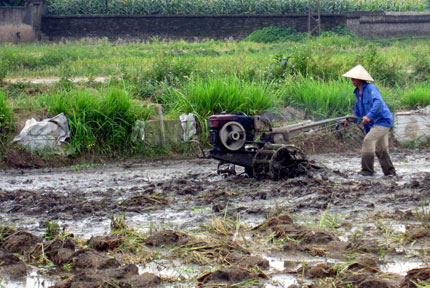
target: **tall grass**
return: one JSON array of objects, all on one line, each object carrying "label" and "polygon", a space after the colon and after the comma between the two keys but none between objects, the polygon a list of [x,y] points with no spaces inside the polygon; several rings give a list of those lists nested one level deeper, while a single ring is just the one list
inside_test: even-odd
[{"label": "tall grass", "polygon": [[424,107],[430,105],[430,83],[426,82],[427,83],[422,83],[416,84],[410,87],[406,90],[402,90],[401,94],[400,95],[401,104],[405,107],[415,108]]},{"label": "tall grass", "polygon": [[126,92],[122,90],[113,89],[102,95],[97,95],[86,90],[58,93],[41,96],[38,100],[41,106],[45,106],[49,114],[57,114],[63,112],[68,117],[71,134],[71,143],[78,153],[83,152],[90,152],[94,151],[102,154],[111,155],[118,153],[130,153],[134,145],[131,139],[131,132],[136,120],[148,118],[149,111],[133,102],[129,97]]},{"label": "tall grass", "polygon": [[13,130],[13,113],[10,107],[9,106],[9,101],[3,90],[0,89],[0,144],[3,144],[3,142],[7,137],[9,133]]},{"label": "tall grass", "polygon": [[[48,5],[49,13],[56,15],[91,14],[143,15],[167,14],[174,15],[182,14],[185,15],[200,15],[204,14],[209,15],[232,14],[270,14],[293,13],[299,13],[303,14],[307,12],[308,0],[214,0],[210,1],[206,0],[161,0],[157,1],[149,0],[95,0],[91,1],[81,0],[49,0]],[[321,13],[341,13],[346,11],[361,10],[370,11],[374,10],[397,11],[421,11],[429,9],[429,3],[425,0],[320,0]]]},{"label": "tall grass", "polygon": [[224,112],[229,113],[237,113],[241,112],[250,115],[259,114],[266,110],[273,109],[279,101],[278,95],[267,83],[261,82],[249,82],[241,79],[235,76],[230,76],[223,78],[214,77],[207,79],[198,77],[191,80],[180,89],[170,87],[166,87],[166,92],[163,98],[165,106],[167,106],[170,113],[193,113],[197,118],[200,124],[201,130],[201,138],[207,141],[208,130],[206,120],[212,114]]},{"label": "tall grass", "polygon": [[344,115],[351,113],[353,104],[355,103],[355,97],[353,93],[354,88],[348,79],[331,80],[327,82],[310,78],[302,78],[290,79],[286,84],[286,88],[283,92],[283,98],[287,105],[292,105],[302,107],[308,115],[316,118],[320,118],[334,117]]},{"label": "tall grass", "polygon": [[171,111],[178,111],[186,113],[194,113],[204,118],[214,113],[228,112],[226,113],[242,112],[248,114],[257,114],[273,107],[278,101],[278,96],[270,87],[267,83],[261,82],[248,82],[233,76],[222,78],[214,78],[204,79],[199,77],[194,78],[181,89],[167,88],[165,97],[163,97],[165,104],[169,107]]}]

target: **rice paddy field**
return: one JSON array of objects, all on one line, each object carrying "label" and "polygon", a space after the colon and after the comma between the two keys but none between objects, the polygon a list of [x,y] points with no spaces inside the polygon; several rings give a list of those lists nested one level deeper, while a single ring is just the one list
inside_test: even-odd
[{"label": "rice paddy field", "polygon": [[[430,210],[428,201],[430,181],[428,143],[406,147],[393,144],[391,155],[398,176],[384,177],[377,163],[374,178],[357,175],[360,168],[359,137],[341,146],[339,139],[330,134],[302,140],[312,164],[303,176],[279,181],[252,179],[238,169],[236,175],[225,176],[217,173],[217,160],[191,158],[187,145],[148,146],[145,142],[136,142],[131,136],[136,121],[157,119],[156,108],[161,108],[166,119],[177,119],[181,113],[195,113],[199,124],[197,139],[209,149],[206,121],[210,114],[224,112],[241,112],[251,115],[264,113],[281,117],[288,111],[296,113],[290,120],[318,120],[350,113],[354,102],[353,85],[341,75],[357,64],[365,65],[374,79],[391,111],[408,110],[430,105],[430,60],[428,39],[370,41],[340,30],[309,39],[300,34],[285,33],[285,38],[270,39],[271,28],[258,32],[239,42],[207,41],[203,42],[165,41],[158,39],[140,43],[124,43],[93,40],[70,42],[22,44],[0,44],[0,287],[58,288],[73,287],[249,287],[258,288],[335,287],[430,287]],[[69,156],[32,153],[10,143],[29,118],[44,119],[62,112],[67,116],[71,132]],[[322,153],[324,148],[335,148],[337,153]]]},{"label": "rice paddy field", "polygon": [[[3,82],[0,92],[2,138],[5,139],[12,134],[23,116],[36,115],[40,118],[53,116],[63,111],[71,119],[72,141],[77,155],[96,152],[105,155],[117,155],[123,153],[148,153],[146,149],[140,150],[130,141],[117,141],[131,131],[135,119],[149,119],[154,116],[153,104],[161,105],[166,118],[174,118],[183,113],[194,113],[202,124],[202,142],[206,142],[205,123],[210,114],[223,112],[241,112],[252,115],[270,111],[275,113],[287,105],[302,110],[310,119],[321,119],[348,114],[354,102],[353,87],[349,80],[342,78],[341,74],[360,63],[369,70],[388,105],[394,111],[430,105],[430,56],[428,52],[429,40],[384,41],[371,41],[359,38],[346,32],[326,32],[318,37],[310,39],[295,32],[293,41],[278,41],[267,43],[267,34],[272,35],[268,29],[251,34],[245,41],[235,42],[210,41],[195,43],[180,41],[168,42],[156,39],[145,43],[119,43],[97,40],[71,42],[22,44],[0,44],[0,78]],[[35,84],[28,80],[54,78],[61,80],[51,84]],[[118,133],[118,138],[107,139],[102,135],[112,135],[99,127],[109,127]],[[73,82],[69,80],[86,76],[87,82]],[[104,82],[93,81],[98,77],[103,77]],[[121,126],[117,123],[115,119],[121,119]]]}]

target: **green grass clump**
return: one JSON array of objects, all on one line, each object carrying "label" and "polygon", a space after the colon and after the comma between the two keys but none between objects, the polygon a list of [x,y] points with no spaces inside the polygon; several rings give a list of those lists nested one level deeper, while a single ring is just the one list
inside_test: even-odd
[{"label": "green grass clump", "polygon": [[0,89],[0,144],[2,144],[9,134],[9,133],[13,131],[13,119],[14,119],[12,110],[9,106],[9,101],[7,97],[4,92]]},{"label": "green grass clump", "polygon": [[353,104],[355,103],[354,88],[348,79],[331,80],[327,82],[310,78],[299,78],[289,80],[286,84],[286,88],[283,92],[283,98],[288,105],[292,105],[302,107],[308,115],[317,118],[329,118],[344,115],[351,113]]},{"label": "green grass clump", "polygon": [[166,105],[170,107],[171,111],[175,111],[187,113],[194,113],[200,117],[205,118],[214,113],[228,112],[226,113],[241,112],[252,115],[260,113],[273,107],[276,103],[278,99],[276,93],[271,90],[269,84],[262,82],[248,82],[240,79],[234,76],[223,78],[211,78],[207,79],[199,78],[194,78],[181,89],[168,89],[164,98]]},{"label": "green grass clump", "polygon": [[402,105],[410,108],[414,108],[425,107],[429,105],[430,105],[430,83],[426,82],[428,83],[421,83],[414,85],[410,87],[406,90],[402,90],[401,96],[400,97]]},{"label": "green grass clump", "polygon": [[137,119],[147,119],[149,116],[149,110],[133,102],[124,90],[112,90],[103,95],[95,95],[87,90],[66,92],[40,96],[41,106],[45,106],[50,114],[57,114],[62,112],[68,117],[71,134],[70,142],[77,152],[90,152],[95,151],[102,154],[113,155],[120,153],[131,154],[134,144],[131,138],[132,129]]},{"label": "green grass clump", "polygon": [[193,78],[180,89],[166,87],[166,92],[163,98],[164,104],[172,114],[187,113],[193,113],[199,121],[201,129],[200,138],[206,141],[208,136],[208,130],[206,121],[210,115],[223,112],[230,113],[244,113],[250,115],[259,114],[270,109],[274,109],[279,98],[277,93],[267,83],[261,82],[249,82],[234,76],[222,78],[217,77],[208,79],[200,78]]}]

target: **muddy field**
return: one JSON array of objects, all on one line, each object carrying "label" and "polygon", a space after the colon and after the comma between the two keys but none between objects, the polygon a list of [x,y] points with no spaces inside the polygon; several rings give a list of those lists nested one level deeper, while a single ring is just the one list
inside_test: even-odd
[{"label": "muddy field", "polygon": [[430,251],[430,214],[428,201],[430,194],[430,154],[426,151],[396,150],[392,154],[398,177],[384,177],[378,166],[378,175],[370,178],[357,175],[360,165],[359,153],[309,155],[321,168],[312,171],[308,176],[275,182],[270,180],[258,181],[240,175],[225,177],[216,174],[216,161],[204,159],[179,160],[139,163],[131,162],[94,166],[25,170],[5,170],[0,172],[0,246],[0,287],[271,287],[420,287],[417,283],[430,283],[430,268],[427,264]]}]

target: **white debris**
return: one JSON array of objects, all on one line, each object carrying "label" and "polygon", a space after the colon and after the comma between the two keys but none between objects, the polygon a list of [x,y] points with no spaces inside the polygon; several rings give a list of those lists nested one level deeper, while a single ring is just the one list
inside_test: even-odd
[{"label": "white debris", "polygon": [[70,136],[70,132],[67,117],[62,113],[52,118],[45,119],[41,121],[36,121],[34,118],[27,120],[25,126],[22,130],[19,135],[15,136],[12,143],[17,143],[23,145],[31,151],[43,151],[49,150],[55,152],[65,152],[58,148],[60,148]]},{"label": "white debris", "polygon": [[135,124],[132,130],[132,134],[131,137],[132,141],[136,143],[138,141],[136,140],[144,141],[145,139],[145,124],[143,120],[136,120]]},{"label": "white debris", "polygon": [[189,141],[197,132],[196,129],[196,123],[194,114],[190,113],[188,114],[184,114],[180,115],[180,119],[182,128],[184,132],[184,136],[183,137],[185,142]]}]

